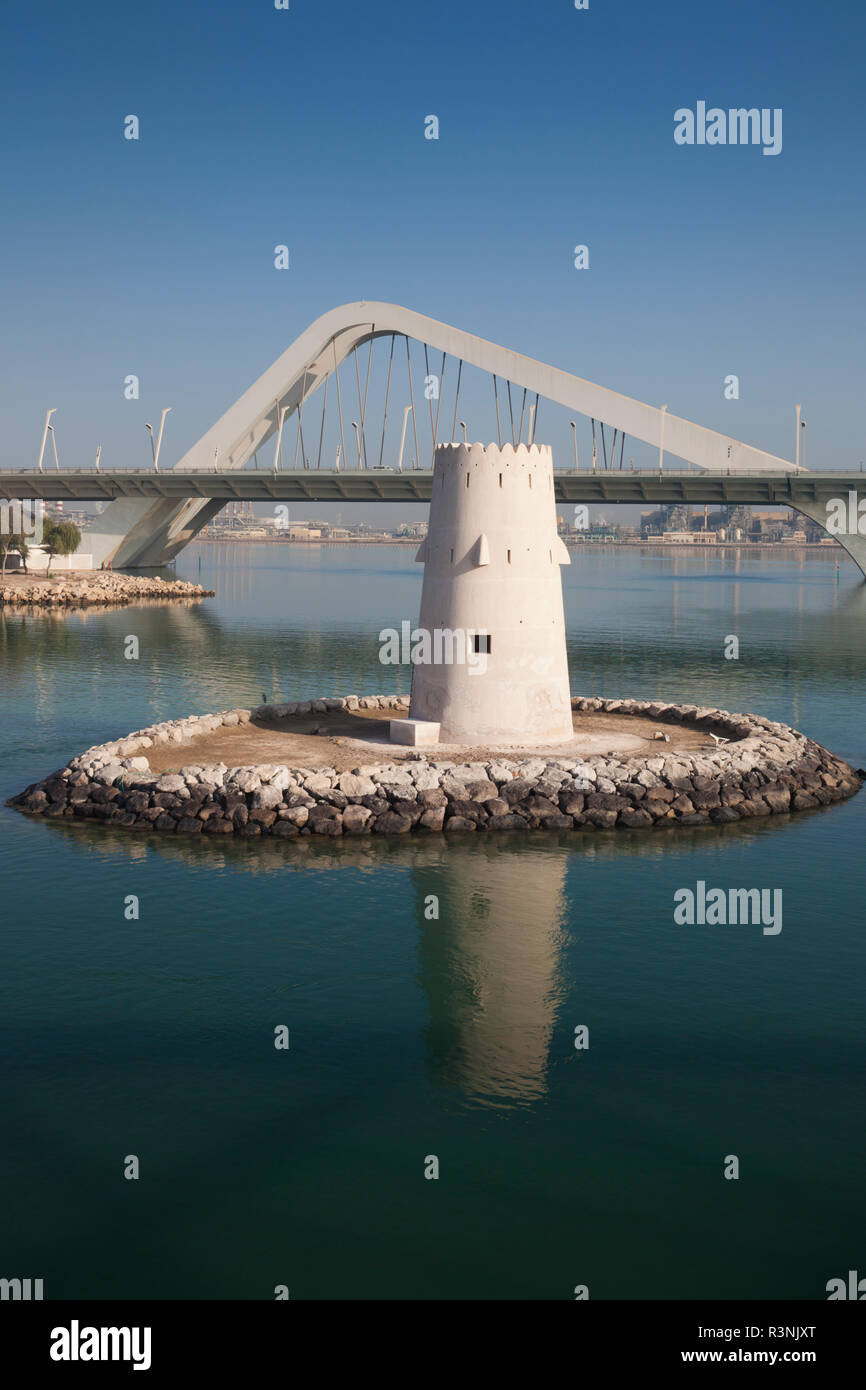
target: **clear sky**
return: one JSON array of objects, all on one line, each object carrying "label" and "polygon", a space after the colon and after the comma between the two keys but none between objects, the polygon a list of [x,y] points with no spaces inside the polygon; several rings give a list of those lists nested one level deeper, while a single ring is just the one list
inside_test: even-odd
[{"label": "clear sky", "polygon": [[[857,466],[866,453],[862,423],[864,271],[864,12],[852,3],[754,0],[700,7],[691,0],[592,0],[584,12],[568,0],[520,3],[292,0],[287,12],[264,0],[151,0],[131,5],[48,3],[6,10],[2,84],[2,467],[35,463],[45,408],[53,405],[62,464],[88,467],[100,442],[106,467],[149,464],[145,423],[171,404],[163,463],[173,462],[317,315],[339,303],[365,298],[398,302],[790,458],[793,454],[794,404],[802,401],[811,467]],[[752,146],[677,146],[673,112],[698,103],[783,109],[783,148],[775,158]],[[141,400],[125,401],[122,381],[130,372],[140,376]],[[290,247],[291,269],[275,271],[273,247]],[[438,142],[424,139],[424,119],[434,113],[441,123]],[[590,269],[573,268],[573,247],[589,245]],[[140,140],[122,138],[128,114],[140,117]],[[740,400],[724,400],[724,378],[739,376]],[[552,439],[560,465],[567,436]]]}]

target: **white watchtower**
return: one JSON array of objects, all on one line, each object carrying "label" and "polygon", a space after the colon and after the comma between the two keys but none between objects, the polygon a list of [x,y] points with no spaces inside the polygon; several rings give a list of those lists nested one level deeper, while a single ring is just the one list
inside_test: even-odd
[{"label": "white watchtower", "polygon": [[[442,444],[435,452],[428,534],[415,558],[425,562],[419,628],[432,634],[455,634],[469,643],[468,660],[439,660],[413,667],[410,719],[440,723],[440,743],[539,745],[573,737],[560,566],[571,562],[556,529],[552,454],[549,446],[485,446],[477,444]],[[447,658],[448,643],[438,649]]]}]

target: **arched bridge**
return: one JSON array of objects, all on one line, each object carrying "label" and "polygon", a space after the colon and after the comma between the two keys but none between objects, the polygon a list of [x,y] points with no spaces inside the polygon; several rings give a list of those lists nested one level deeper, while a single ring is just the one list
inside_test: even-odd
[{"label": "arched bridge", "polygon": [[[115,568],[156,566],[171,560],[230,499],[424,501],[429,494],[429,467],[436,444],[459,438],[461,401],[477,413],[469,378],[480,373],[490,398],[485,436],[514,444],[535,439],[542,401],[561,407],[592,425],[592,464],[579,467],[577,424],[572,422],[575,468],[557,471],[557,496],[561,501],[789,504],[824,524],[827,498],[847,494],[853,485],[845,474],[807,473],[784,459],[501,346],[394,304],[363,302],[337,307],[316,320],[171,468],[161,471],[0,473],[0,495],[112,499],[86,541],[97,564],[109,560]],[[636,469],[623,467],[625,439],[658,452],[658,465]],[[837,536],[866,572],[866,538]],[[666,468],[669,455],[689,466],[687,470]],[[259,455],[273,439],[273,459]]]}]

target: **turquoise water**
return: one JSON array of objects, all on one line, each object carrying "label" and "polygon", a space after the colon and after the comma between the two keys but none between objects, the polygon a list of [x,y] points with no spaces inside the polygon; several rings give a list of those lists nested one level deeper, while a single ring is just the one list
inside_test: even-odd
[{"label": "turquoise water", "polygon": [[[827,1280],[864,1264],[863,850],[866,794],[817,813],[664,835],[638,832],[337,842],[230,843],[136,836],[0,813],[2,1089],[0,1276],[44,1277],[46,1297],[269,1298],[280,1283],[296,1298],[569,1298],[584,1283],[593,1298],[822,1298]],[[183,553],[177,571],[218,591],[200,607],[151,607],[64,617],[0,615],[0,798],[4,799],[89,745],[165,718],[282,697],[408,689],[408,672],[379,666],[377,631],[417,615],[421,576],[411,548],[201,547]],[[859,766],[865,766],[866,590],[832,555],[714,557],[586,548],[564,572],[573,692],[679,699],[755,711],[792,723]],[[714,886],[782,888],[784,930],[675,926],[673,892],[700,879]],[[124,637],[140,637],[140,661],[124,660]],[[740,636],[739,661],[723,659],[726,635]],[[739,1181],[722,1177],[727,1154],[740,1157]],[[290,1028],[290,1050],[274,1050],[274,1028]],[[128,1154],[140,1158],[140,1180],[123,1179]],[[124,919],[127,895],[140,897],[140,920]],[[573,1048],[576,1026],[589,1026],[589,1050]],[[439,1157],[439,1181],[424,1179],[427,1156]],[[439,899],[438,921],[424,915],[431,894]]]}]

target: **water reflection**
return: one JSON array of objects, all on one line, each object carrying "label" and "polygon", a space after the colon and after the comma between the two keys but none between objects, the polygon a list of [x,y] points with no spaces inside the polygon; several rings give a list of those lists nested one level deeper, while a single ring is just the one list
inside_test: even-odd
[{"label": "water reflection", "polygon": [[[655,831],[575,832],[429,837],[231,841],[37,821],[30,824],[46,838],[73,837],[81,854],[94,860],[89,876],[103,880],[98,867],[116,863],[144,870],[148,860],[183,866],[189,879],[179,890],[190,904],[216,880],[247,875],[280,878],[300,873],[321,884],[315,895],[332,902],[334,890],[341,890],[347,904],[368,896],[351,885],[358,873],[387,887],[388,910],[399,937],[414,946],[423,1020],[419,1022],[429,1080],[471,1107],[510,1109],[535,1105],[548,1094],[553,1038],[561,1057],[563,1033],[562,1005],[575,988],[573,952],[571,966],[566,961],[592,888],[593,869],[635,861],[684,883],[704,874],[714,857],[740,849],[759,848],[762,861],[780,853],[779,839],[802,831],[807,823],[839,811],[832,806],[792,817]],[[305,950],[313,922],[287,923],[286,942]],[[378,907],[372,917],[360,915],[355,925],[368,949],[379,928]],[[238,939],[257,930],[254,917],[237,924]],[[162,882],[165,876],[149,874],[133,881]],[[196,930],[208,933],[206,916]],[[340,885],[328,881],[339,870]]]},{"label": "water reflection", "polygon": [[[560,965],[567,913],[565,889],[567,854],[546,852],[538,845],[531,861],[526,853],[461,855],[448,864],[448,875],[415,868],[412,873],[420,931],[419,976],[428,1002],[430,1018],[427,1034],[429,1064],[438,1080],[474,1096],[535,1100],[545,1092],[548,1052],[558,1005],[565,991]],[[438,920],[428,920],[432,897],[438,900]]]}]

